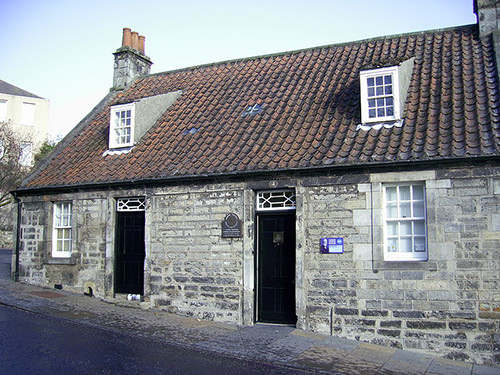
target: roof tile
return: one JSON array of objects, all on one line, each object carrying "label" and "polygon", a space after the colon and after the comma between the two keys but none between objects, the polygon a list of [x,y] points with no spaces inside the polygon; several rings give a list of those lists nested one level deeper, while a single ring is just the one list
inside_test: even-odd
[{"label": "roof tile", "polygon": [[[476,25],[382,38],[195,67],[141,77],[123,91],[114,93],[105,105],[93,113],[90,120],[74,129],[61,144],[46,167],[35,173],[26,184],[24,188],[116,182],[145,179],[178,178],[185,176],[305,168],[313,166],[356,166],[372,162],[380,163],[437,159],[443,157],[474,157],[500,154],[500,102],[494,50],[489,39],[479,40]],[[404,110],[404,125],[367,130],[356,130],[361,120],[359,74],[362,69],[393,65],[412,57],[416,58]],[[110,105],[179,90],[183,93],[128,154],[102,156],[107,148]],[[247,107],[255,104],[263,105],[262,113],[242,117]]]}]

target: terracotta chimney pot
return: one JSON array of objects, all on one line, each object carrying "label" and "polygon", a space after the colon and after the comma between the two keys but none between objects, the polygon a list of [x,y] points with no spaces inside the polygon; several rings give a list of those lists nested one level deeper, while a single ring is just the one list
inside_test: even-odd
[{"label": "terracotta chimney pot", "polygon": [[139,52],[143,54],[145,54],[145,36],[139,35]]},{"label": "terracotta chimney pot", "polygon": [[128,46],[130,47],[132,46],[131,41],[131,29],[129,28],[123,28],[122,47],[124,46]]},{"label": "terracotta chimney pot", "polygon": [[135,31],[131,32],[131,38],[132,40],[131,47],[136,50],[140,50],[139,49],[138,32],[133,32]]}]

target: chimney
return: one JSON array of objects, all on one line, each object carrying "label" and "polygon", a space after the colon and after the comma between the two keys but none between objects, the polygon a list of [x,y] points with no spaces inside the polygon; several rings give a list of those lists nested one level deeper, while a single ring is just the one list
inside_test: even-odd
[{"label": "chimney", "polygon": [[500,74],[500,0],[474,0],[474,12],[476,13],[480,38],[491,38],[493,44],[495,55],[497,74]]},{"label": "chimney", "polygon": [[122,38],[122,46],[114,52],[114,66],[113,85],[112,89],[123,89],[137,78],[137,77],[150,74],[151,65],[153,64],[149,57],[145,55],[145,37],[138,34],[138,32],[133,31],[129,28],[124,28]]},{"label": "chimney", "polygon": [[500,29],[500,0],[474,0],[474,11],[476,14],[478,22],[480,34],[480,37],[488,36]]}]

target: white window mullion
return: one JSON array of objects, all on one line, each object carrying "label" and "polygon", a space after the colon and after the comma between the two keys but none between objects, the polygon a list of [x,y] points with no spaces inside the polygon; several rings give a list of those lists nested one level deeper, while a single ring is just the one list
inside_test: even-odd
[{"label": "white window mullion", "polygon": [[135,112],[135,106],[133,102],[128,104],[118,105],[111,107],[109,131],[109,148],[120,148],[133,146],[134,142]]},{"label": "white window mullion", "polygon": [[417,260],[427,260],[425,202],[425,192],[423,184],[402,184],[398,185],[387,185],[384,189],[384,197],[385,237],[384,252],[386,260]]},{"label": "white window mullion", "polygon": [[52,255],[54,257],[70,257],[72,249],[72,202],[58,202],[54,204],[53,218]]}]

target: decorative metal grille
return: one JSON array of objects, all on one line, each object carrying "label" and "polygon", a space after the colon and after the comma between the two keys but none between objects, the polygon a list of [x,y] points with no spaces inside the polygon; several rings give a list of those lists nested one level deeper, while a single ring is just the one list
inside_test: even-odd
[{"label": "decorative metal grille", "polygon": [[137,197],[133,198],[121,198],[117,200],[117,211],[121,212],[126,211],[145,211],[146,207],[146,201],[144,197]]},{"label": "decorative metal grille", "polygon": [[292,210],[296,208],[296,196],[294,190],[284,190],[282,191],[263,191],[257,193],[257,211],[280,210]]}]

